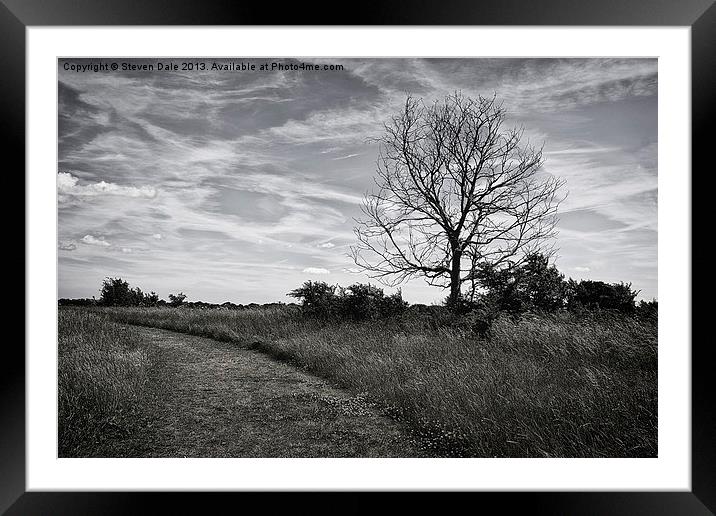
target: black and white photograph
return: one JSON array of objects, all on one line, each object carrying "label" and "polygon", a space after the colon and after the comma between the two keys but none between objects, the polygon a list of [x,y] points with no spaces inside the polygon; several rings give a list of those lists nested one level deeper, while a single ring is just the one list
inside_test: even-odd
[{"label": "black and white photograph", "polygon": [[657,141],[658,59],[652,58],[297,58],[61,58],[57,60],[57,150],[58,458],[155,458],[659,458],[658,425]]}]

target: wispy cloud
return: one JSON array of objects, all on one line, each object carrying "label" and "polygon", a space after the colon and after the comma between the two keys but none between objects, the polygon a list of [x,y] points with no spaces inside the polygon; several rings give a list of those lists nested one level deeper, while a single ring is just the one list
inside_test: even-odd
[{"label": "wispy cloud", "polygon": [[61,199],[67,196],[89,196],[112,195],[131,197],[138,197],[151,199],[157,196],[157,189],[147,186],[138,187],[132,186],[123,186],[103,181],[96,183],[80,185],[78,178],[67,172],[59,172],[57,180],[58,189],[58,193]]},{"label": "wispy cloud", "polygon": [[[566,178],[569,196],[562,206],[564,219],[559,229],[560,267],[599,279],[633,281],[646,297],[656,296],[656,130],[657,60],[649,59],[346,59],[344,72],[327,74],[215,73],[177,74],[78,74],[59,71],[59,159],[58,168],[60,295],[86,297],[106,275],[121,275],[159,293],[183,288],[206,300],[267,301],[282,299],[287,289],[303,282],[306,274],[330,274],[338,282],[368,281],[339,250],[353,241],[353,219],[359,216],[364,193],[372,188],[378,148],[372,138],[380,136],[389,116],[399,111],[407,91],[430,102],[458,89],[471,96],[497,94],[509,111],[508,125],[523,125],[534,143],[545,142],[545,171]],[[427,303],[443,294],[414,281],[402,290],[408,299]]]},{"label": "wispy cloud", "polygon": [[554,151],[547,151],[543,154],[547,156],[552,156],[574,154],[587,154],[607,152],[617,152],[621,150],[619,147],[599,147],[595,148],[589,147],[582,148],[573,148]]},{"label": "wispy cloud", "polygon": [[87,245],[103,247],[108,247],[112,245],[101,237],[96,237],[89,234],[82,237],[81,241]]},{"label": "wispy cloud", "polygon": [[58,249],[68,251],[73,251],[77,249],[77,245],[75,243],[71,242],[60,242],[58,245]]},{"label": "wispy cloud", "polygon": [[306,274],[317,275],[323,275],[330,274],[330,271],[324,268],[318,267],[308,267],[302,270],[302,272]]}]

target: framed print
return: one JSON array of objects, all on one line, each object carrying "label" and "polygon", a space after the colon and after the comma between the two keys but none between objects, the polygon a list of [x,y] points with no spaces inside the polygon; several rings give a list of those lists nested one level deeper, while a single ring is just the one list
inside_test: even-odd
[{"label": "framed print", "polygon": [[[715,9],[708,1],[671,7],[627,2],[618,11],[583,5],[454,2],[411,9],[380,4],[356,13],[349,26],[316,7],[271,13],[257,7],[188,2],[175,4],[55,3],[5,1],[3,12],[4,107],[9,151],[25,171],[26,339],[6,366],[3,396],[3,507],[10,515],[43,512],[125,512],[141,508],[150,495],[117,491],[162,491],[162,503],[176,491],[466,491],[497,504],[516,499],[541,513],[707,514],[714,509],[713,403],[708,395],[706,345],[691,337],[696,303],[691,288],[694,231],[700,222],[691,169],[703,166],[712,95]],[[366,499],[352,494],[352,510]]]}]

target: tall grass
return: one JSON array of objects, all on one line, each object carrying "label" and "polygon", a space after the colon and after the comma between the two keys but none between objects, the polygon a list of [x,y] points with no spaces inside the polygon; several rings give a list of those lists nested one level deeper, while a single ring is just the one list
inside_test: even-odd
[{"label": "tall grass", "polygon": [[80,309],[64,308],[59,310],[58,373],[58,453],[60,457],[97,455],[102,453],[103,446],[115,437],[128,435],[136,421],[151,358],[136,328],[122,326],[109,320],[106,314]]},{"label": "tall grass", "polygon": [[424,448],[439,456],[516,457],[647,457],[657,456],[657,322],[609,314],[585,315],[564,314],[497,319],[488,338],[480,338],[462,324],[437,324],[431,318],[412,315],[398,319],[366,322],[327,322],[305,317],[298,310],[286,308],[233,311],[213,311],[178,309],[107,309],[113,320],[163,328],[230,341],[261,350],[283,360],[288,360],[378,403],[395,418],[404,421]]}]

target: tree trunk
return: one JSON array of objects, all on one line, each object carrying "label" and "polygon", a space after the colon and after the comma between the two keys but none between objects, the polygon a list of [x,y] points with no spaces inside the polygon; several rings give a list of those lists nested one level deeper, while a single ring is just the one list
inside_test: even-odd
[{"label": "tree trunk", "polygon": [[457,305],[460,297],[460,284],[461,262],[461,251],[455,249],[453,252],[450,280],[450,295],[448,299],[448,306],[453,307]]}]

